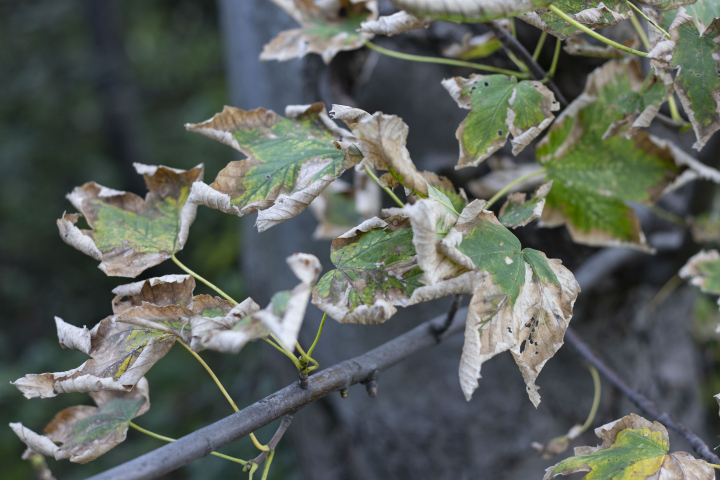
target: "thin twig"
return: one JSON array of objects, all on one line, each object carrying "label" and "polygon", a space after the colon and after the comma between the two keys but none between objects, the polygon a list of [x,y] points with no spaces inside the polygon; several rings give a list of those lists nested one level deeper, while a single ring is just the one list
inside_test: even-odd
[{"label": "thin twig", "polygon": [[[515,53],[528,67],[533,78],[537,80],[542,80],[546,78],[547,74],[543,68],[534,60],[532,56],[519,41],[510,35],[495,21],[489,24],[498,40],[509,50]],[[568,103],[566,99],[555,83],[552,80],[547,83],[548,88],[553,92],[556,98],[562,107],[566,107]]]},{"label": "thin twig", "polygon": [[445,333],[450,326],[453,322],[456,313],[459,307],[462,298],[462,294],[455,294],[452,301],[450,308],[443,324],[433,331],[437,342],[440,342],[442,334]]},{"label": "thin twig", "polygon": [[577,350],[580,355],[590,363],[624,394],[649,416],[683,436],[692,446],[700,457],[706,461],[715,464],[720,464],[720,458],[714,454],[699,436],[675,420],[668,414],[659,410],[652,401],[636,390],[631,387],[623,380],[586,345],[572,328],[568,328],[564,338]]},{"label": "thin twig", "polygon": [[293,413],[289,413],[283,416],[281,423],[275,433],[271,439],[268,443],[269,451],[263,451],[256,457],[251,461],[257,464],[261,463],[270,453],[270,452],[274,451],[278,444],[289,427],[293,419],[294,415]]}]

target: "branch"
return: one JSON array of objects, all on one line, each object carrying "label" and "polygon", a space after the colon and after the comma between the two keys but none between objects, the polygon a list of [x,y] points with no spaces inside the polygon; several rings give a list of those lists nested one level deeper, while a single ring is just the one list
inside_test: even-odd
[{"label": "branch", "polygon": [[[87,480],[144,480],[157,478],[237,440],[280,418],[301,408],[333,392],[367,380],[377,371],[385,370],[424,349],[437,344],[435,331],[445,322],[446,316],[442,315],[421,325],[366,353],[310,376],[307,389],[302,389],[295,383],[217,422],[185,436],[178,440],[90,478]],[[441,337],[445,338],[461,331],[464,327],[464,320],[468,310],[462,308],[456,316],[463,320],[452,324]]]},{"label": "branch", "polygon": [[668,414],[659,410],[652,401],[630,386],[613,370],[591,351],[572,328],[568,328],[564,338],[591,364],[642,410],[654,419],[683,436],[692,446],[700,457],[709,463],[720,464],[720,458],[714,454],[699,436],[675,420]]},{"label": "branch", "polygon": [[270,452],[274,451],[280,441],[289,427],[293,419],[293,413],[289,413],[284,415],[280,425],[277,430],[268,444],[269,450],[261,452],[257,457],[252,460],[253,463],[258,464],[262,462],[269,454]]},{"label": "branch", "polygon": [[[488,23],[495,35],[505,47],[521,59],[528,67],[533,77],[537,80],[544,80],[547,76],[545,70],[534,60],[532,56],[517,39],[512,36],[495,21]],[[548,88],[552,91],[563,108],[568,105],[567,100],[554,82],[550,79],[547,84]]]}]

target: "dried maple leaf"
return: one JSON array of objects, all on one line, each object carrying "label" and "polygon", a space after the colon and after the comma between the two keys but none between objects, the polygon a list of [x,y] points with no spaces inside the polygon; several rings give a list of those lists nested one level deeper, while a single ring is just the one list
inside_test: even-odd
[{"label": "dried maple leaf", "polygon": [[[679,272],[682,279],[689,279],[691,284],[697,286],[704,292],[716,295],[720,295],[720,253],[716,250],[703,250],[689,259]],[[718,302],[720,306],[720,298]]]},{"label": "dried maple leaf", "polygon": [[130,392],[95,392],[90,394],[97,406],[75,406],[67,408],[58,413],[50,424],[45,427],[45,435],[40,435],[26,428],[20,423],[10,423],[11,427],[18,437],[28,446],[29,450],[41,455],[59,460],[67,459],[76,463],[86,463],[97,458],[125,440],[130,421],[148,411],[150,407],[148,381],[143,377]]},{"label": "dried maple leaf", "polygon": [[499,211],[498,220],[506,227],[515,229],[528,224],[532,221],[540,218],[545,204],[545,200],[552,186],[552,180],[539,186],[531,199],[526,201],[526,193],[516,193],[508,195],[506,202]]},{"label": "dried maple leaf", "polygon": [[195,217],[197,206],[188,201],[191,185],[202,180],[203,170],[202,164],[188,171],[162,167],[134,164],[137,171],[143,175],[149,192],[145,199],[133,194],[106,188],[92,182],[76,188],[67,197],[75,207],[86,219],[92,230],[81,230],[75,226],[80,214],[66,214],[57,221],[61,236],[66,243],[102,262],[98,267],[109,276],[134,277],[146,269],[162,262],[183,248],[188,236],[189,229]]},{"label": "dried maple leaf", "polygon": [[413,235],[409,220],[401,216],[394,216],[386,219],[374,218],[366,221],[333,241],[331,248],[331,259],[337,268],[325,274],[318,282],[313,292],[313,304],[341,323],[376,324],[386,322],[396,311],[396,306],[407,304],[414,289],[421,285],[419,281],[422,271],[417,265],[412,239]]},{"label": "dried maple leaf", "polygon": [[595,433],[603,441],[602,445],[595,447],[579,447],[575,449],[575,455],[547,469],[543,480],[548,480],[558,475],[567,475],[578,472],[589,472],[585,479],[624,478],[642,480],[713,480],[715,476],[713,468],[703,460],[699,460],[684,452],[669,453],[669,439],[667,431],[663,425],[657,422],[651,422],[634,414],[595,429]]},{"label": "dried maple leaf", "polygon": [[222,315],[233,309],[233,303],[205,295],[192,297],[192,290],[195,285],[193,277],[182,275],[170,275],[118,287],[114,291],[117,296],[113,301],[114,315],[102,320],[91,330],[75,327],[56,318],[59,339],[62,346],[79,350],[93,358],[71,371],[28,375],[12,383],[28,398],[39,397],[47,398],[68,392],[91,392],[103,390],[129,391],[150,368],[171,349],[177,338],[191,342],[191,324],[200,322],[206,317]]},{"label": "dried maple leaf", "polygon": [[[557,0],[551,3],[582,25],[593,30],[608,27],[630,18],[633,14],[631,7],[623,0]],[[574,26],[571,25],[548,9],[542,8],[537,10],[517,16],[528,23],[561,39],[567,38],[582,32]]]},{"label": "dried maple leaf", "polygon": [[472,110],[457,129],[456,134],[460,147],[460,156],[456,169],[477,165],[504,146],[512,133],[513,155],[519,153],[546,128],[550,125],[555,117],[551,112],[559,110],[560,106],[552,92],[539,82],[525,80],[518,82],[516,78],[503,75],[491,75],[487,76],[473,74],[468,78],[456,77],[444,80],[442,84],[460,107]]},{"label": "dried maple leaf", "polygon": [[360,32],[372,35],[382,35],[391,36],[413,30],[427,27],[431,22],[427,19],[415,16],[404,11],[401,11],[388,16],[381,16],[377,19],[362,22]]},{"label": "dried maple leaf", "polygon": [[381,196],[379,186],[370,178],[364,170],[356,170],[354,174],[354,186],[338,179],[326,189],[311,203],[310,208],[319,224],[312,236],[317,239],[333,239],[341,235],[360,223],[377,215],[381,207]]},{"label": "dried maple leaf", "polygon": [[310,296],[321,269],[320,261],[312,254],[296,253],[287,258],[287,262],[293,272],[302,282],[292,290],[278,292],[273,295],[269,305],[262,311],[250,298],[227,312],[220,312],[215,318],[203,318],[201,322],[192,322],[192,349],[210,349],[228,353],[236,353],[251,340],[267,336],[272,333],[289,352],[294,350]]},{"label": "dried maple leaf", "polygon": [[362,22],[372,21],[377,18],[377,0],[336,0],[323,2],[310,0],[273,0],[273,2],[282,8],[300,24],[301,28],[282,32],[264,47],[259,60],[278,60],[283,61],[302,57],[309,53],[316,53],[321,55],[325,63],[329,63],[338,52],[361,48],[368,39],[372,38],[371,34],[358,32]]},{"label": "dried maple leaf", "polygon": [[189,201],[239,216],[259,211],[256,227],[261,232],[300,213],[332,182],[345,171],[359,162],[361,158],[346,154],[335,146],[333,142],[350,137],[350,133],[337,127],[327,115],[321,102],[311,105],[286,107],[286,119],[269,110],[261,109],[249,111],[228,107],[205,123],[185,125],[188,130],[199,133],[221,142],[247,155],[247,159],[232,162],[220,172],[214,182],[209,186],[201,182],[194,184]]},{"label": "dried maple leaf", "polygon": [[[693,16],[689,15],[685,8],[680,7],[668,30],[672,39],[666,40],[663,36],[657,41],[647,56],[652,60],[652,64],[668,84],[672,84],[693,126],[697,141],[692,147],[700,151],[709,139],[720,127],[720,72],[718,71],[720,59],[720,21],[716,20],[720,13],[720,7],[710,2],[701,2],[693,11]],[[677,70],[674,80],[668,72],[672,70]]]},{"label": "dried maple leaf", "polygon": [[394,5],[412,14],[423,17],[430,17],[436,19],[464,22],[487,22],[517,15],[553,3],[553,0],[456,0],[449,2],[445,0],[390,0]]},{"label": "dried maple leaf", "polygon": [[463,392],[468,400],[477,387],[482,364],[499,353],[510,350],[525,380],[529,397],[536,407],[540,400],[535,380],[544,365],[562,345],[564,333],[572,316],[572,308],[580,289],[571,272],[564,267],[559,260],[547,259],[543,253],[529,248],[522,249],[519,240],[498,221],[493,213],[484,209],[486,201],[476,200],[468,205],[461,213],[456,223],[439,242],[438,249],[451,261],[467,272],[456,276],[460,269],[455,272],[447,269],[448,278],[418,289],[414,292],[409,305],[452,293],[472,293],[466,322],[465,339],[460,368],[460,381]]},{"label": "dried maple leaf", "polygon": [[[427,182],[414,165],[406,146],[406,142],[409,130],[408,126],[400,117],[377,112],[372,115],[360,109],[339,105],[333,105],[331,112],[334,118],[341,120],[350,128],[359,142],[359,151],[364,157],[363,161],[378,170],[388,171],[404,186],[409,190],[426,198],[428,194]],[[356,145],[352,144],[343,146],[346,152],[352,152]]]}]

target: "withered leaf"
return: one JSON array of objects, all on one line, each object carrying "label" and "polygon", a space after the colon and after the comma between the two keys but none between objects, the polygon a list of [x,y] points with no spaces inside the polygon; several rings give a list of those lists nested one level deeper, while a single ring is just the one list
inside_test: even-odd
[{"label": "withered leaf", "polygon": [[[631,7],[623,0],[557,0],[552,3],[569,16],[584,26],[593,30],[608,27],[630,18],[633,14]],[[556,37],[563,39],[581,33],[581,31],[556,15],[548,9],[542,8],[535,11],[523,14],[517,17],[528,23]]]},{"label": "withered leaf", "polygon": [[396,311],[396,306],[407,306],[410,296],[420,284],[421,269],[417,265],[412,239],[413,235],[409,220],[401,216],[394,216],[386,219],[374,218],[366,221],[333,241],[331,248],[331,259],[337,268],[325,274],[319,281],[313,292],[313,304],[341,323],[352,323],[373,324],[386,322]]},{"label": "withered leaf", "polygon": [[388,16],[381,16],[377,19],[362,22],[360,32],[372,35],[382,35],[391,36],[417,29],[427,27],[431,22],[427,19],[415,16],[404,11],[400,11]]},{"label": "withered leaf", "polygon": [[327,115],[323,104],[318,103],[311,105],[286,107],[286,119],[269,110],[261,109],[249,111],[228,107],[205,123],[185,125],[189,131],[200,133],[227,145],[247,155],[247,159],[232,162],[221,172],[210,186],[199,182],[193,186],[190,201],[239,216],[259,211],[256,227],[263,231],[300,213],[333,181],[345,171],[359,162],[362,158],[343,153],[332,142],[349,137],[350,133],[337,127]]},{"label": "withered leaf", "polygon": [[394,5],[411,13],[418,16],[460,22],[487,22],[517,15],[521,13],[530,11],[549,4],[554,0],[456,0],[452,1],[440,0],[390,0]]},{"label": "withered leaf", "polygon": [[10,423],[11,428],[32,452],[59,460],[67,459],[76,463],[86,463],[97,458],[125,440],[130,421],[146,412],[150,408],[148,382],[143,377],[132,390],[127,392],[95,392],[90,394],[97,406],[75,406],[67,408],[58,413],[50,424],[45,427],[45,435],[40,435],[28,429],[19,423]]},{"label": "withered leaf", "polygon": [[515,229],[528,224],[532,221],[540,218],[545,204],[545,200],[552,186],[552,180],[539,186],[530,200],[526,201],[526,193],[516,193],[508,195],[507,200],[499,212],[498,220],[506,227]]},{"label": "withered leaf", "polygon": [[589,472],[585,479],[618,478],[629,478],[641,480],[661,479],[674,480],[713,480],[715,476],[713,468],[703,460],[699,460],[684,452],[669,453],[669,439],[667,431],[663,425],[657,422],[651,422],[634,414],[595,429],[595,433],[603,441],[602,445],[595,447],[579,447],[575,449],[575,455],[547,469],[543,480],[548,480],[558,475],[567,475],[578,472]]},{"label": "withered leaf", "polygon": [[109,189],[92,182],[76,188],[67,197],[75,207],[86,218],[91,230],[81,230],[75,226],[79,214],[66,214],[57,221],[61,236],[65,242],[101,262],[99,268],[108,275],[134,277],[146,269],[162,262],[182,249],[187,239],[190,226],[194,220],[197,206],[188,201],[191,185],[202,180],[203,170],[202,164],[188,171],[163,167],[135,164],[136,171],[143,175],[149,191],[145,199],[134,194]]},{"label": "withered leaf", "polygon": [[[407,125],[400,117],[377,112],[372,115],[360,109],[339,105],[333,105],[331,112],[334,118],[341,120],[350,128],[359,142],[359,149],[364,157],[363,161],[378,170],[388,171],[407,189],[424,197],[428,195],[427,183],[413,163],[406,147],[406,142],[409,129]],[[354,144],[344,147],[346,152],[351,152]]]},{"label": "withered leaf", "polygon": [[377,0],[338,0],[330,2],[316,2],[312,0],[272,0],[301,24],[301,28],[282,32],[264,47],[259,60],[278,60],[282,61],[303,57],[310,52],[321,55],[325,63],[329,63],[338,52],[361,48],[373,35],[358,31],[363,23],[377,19]]}]

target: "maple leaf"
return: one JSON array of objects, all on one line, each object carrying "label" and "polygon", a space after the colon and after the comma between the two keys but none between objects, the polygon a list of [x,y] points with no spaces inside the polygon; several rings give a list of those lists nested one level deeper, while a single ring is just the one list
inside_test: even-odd
[{"label": "maple leaf", "polygon": [[[350,128],[359,141],[359,151],[364,157],[363,161],[378,170],[388,171],[404,186],[409,190],[423,197],[427,197],[428,191],[427,182],[414,165],[406,146],[406,142],[409,130],[408,126],[400,117],[377,112],[371,115],[363,110],[340,105],[333,105],[331,112],[334,118],[341,120]],[[351,155],[358,147],[352,142],[342,146],[347,155]]]},{"label": "maple leaf", "polygon": [[341,235],[360,223],[379,214],[382,200],[379,187],[367,174],[364,170],[355,170],[354,175],[354,186],[338,179],[334,182],[318,197],[311,203],[310,208],[319,224],[312,236],[317,239],[333,239]]},{"label": "maple leaf", "polygon": [[414,15],[422,17],[430,17],[436,19],[471,23],[487,22],[517,15],[553,3],[553,0],[457,0],[450,2],[443,0],[390,0],[394,5]]},{"label": "maple leaf", "polygon": [[[710,2],[702,2],[693,9],[694,15],[690,16],[684,7],[679,8],[675,17],[668,29],[671,39],[657,41],[648,55],[654,67],[668,84],[672,84],[690,120],[696,135],[696,141],[692,148],[700,151],[709,139],[720,127],[720,89],[719,56],[720,21],[715,20],[720,14],[720,7]],[[663,74],[667,70],[677,70],[674,80],[669,73]]]},{"label": "maple leaf", "polygon": [[332,182],[345,171],[359,162],[362,158],[343,153],[332,142],[352,136],[348,132],[337,127],[327,115],[321,102],[311,105],[286,107],[286,119],[267,109],[246,111],[228,106],[205,123],[185,125],[189,131],[200,133],[227,145],[247,155],[247,159],[232,162],[220,172],[214,182],[209,186],[201,182],[194,185],[189,200],[239,217],[259,211],[256,227],[263,231],[300,213]]},{"label": "maple leaf", "polygon": [[[399,209],[385,210],[397,219],[408,218],[412,227],[412,242],[417,258],[408,257],[408,267],[414,266],[421,275],[420,281],[394,299],[397,305],[409,306],[453,294],[472,294],[466,322],[465,340],[460,368],[460,381],[463,392],[468,400],[477,387],[482,364],[499,353],[510,350],[525,380],[529,397],[536,406],[540,401],[535,380],[546,361],[554,355],[563,343],[564,333],[572,316],[572,307],[580,289],[572,274],[557,260],[548,260],[543,253],[532,249],[522,249],[519,240],[499,222],[491,211],[483,210],[487,203],[483,200],[473,201],[458,215],[452,213],[440,202],[430,197]],[[375,259],[376,254],[363,260],[368,264]],[[363,285],[364,277],[356,276]]]},{"label": "maple leaf", "polygon": [[[631,7],[623,0],[555,0],[553,5],[584,26],[593,30],[608,27],[630,18],[633,13]],[[564,39],[582,33],[575,26],[571,25],[549,10],[542,8],[535,11],[519,15],[518,18],[560,39]]]},{"label": "maple leaf", "polygon": [[498,51],[502,48],[502,42],[497,38],[493,32],[488,32],[481,35],[473,36],[469,33],[463,36],[461,43],[453,43],[443,49],[443,56],[451,58],[455,58],[463,60],[469,60],[481,58],[485,58]]},{"label": "maple leaf", "polygon": [[538,81],[519,81],[515,78],[502,75],[491,75],[487,76],[473,74],[468,78],[456,77],[444,80],[442,84],[461,108],[472,110],[457,129],[456,134],[460,147],[460,156],[456,169],[477,165],[504,146],[512,133],[513,155],[520,152],[546,128],[550,125],[555,117],[551,112],[559,110],[560,106],[552,92]]},{"label": "maple leaf", "polygon": [[[679,272],[681,278],[690,280],[690,283],[698,287],[704,292],[716,295],[720,295],[720,253],[716,250],[702,250],[689,259]],[[717,303],[720,305],[720,298]]]},{"label": "maple leaf", "polygon": [[396,306],[406,305],[414,289],[421,285],[419,281],[422,271],[417,265],[412,239],[413,235],[409,220],[401,216],[393,216],[386,219],[374,218],[366,221],[333,241],[331,247],[331,260],[337,268],[325,274],[318,282],[313,291],[313,304],[341,323],[376,324],[386,322],[396,311]]},{"label": "maple leaf", "polygon": [[56,317],[58,335],[61,346],[75,349],[88,355],[92,358],[71,371],[27,375],[12,383],[28,398],[39,397],[46,398],[69,392],[91,392],[103,390],[129,391],[150,368],[171,349],[177,338],[191,341],[191,326],[193,321],[198,322],[206,315],[212,316],[232,310],[233,304],[224,300],[204,295],[192,297],[192,290],[195,285],[194,279],[186,275],[170,275],[118,287],[113,291],[117,295],[113,301],[114,314],[102,320],[92,330],[73,326]]},{"label": "maple leaf", "polygon": [[694,159],[669,142],[658,139],[641,130],[630,139],[619,136],[604,138],[609,127],[615,122],[623,119],[625,114],[618,104],[624,96],[638,88],[642,81],[634,60],[609,61],[589,75],[584,93],[574,100],[558,118],[537,148],[538,159],[545,171],[547,180],[553,180],[553,187],[547,198],[540,225],[550,227],[566,224],[575,242],[596,246],[621,245],[649,251],[639,220],[626,202],[653,203],[665,193],[692,179],[701,178],[720,181],[720,173]]},{"label": "maple leaf", "polygon": [[283,61],[303,57],[309,53],[316,53],[321,55],[325,63],[329,63],[338,52],[359,49],[373,36],[358,31],[362,22],[371,21],[377,19],[377,0],[339,0],[331,2],[322,2],[310,0],[273,0],[273,2],[282,8],[300,24],[302,28],[282,32],[265,46],[260,56],[261,61],[276,60]]},{"label": "maple leaf", "polygon": [[516,193],[508,195],[506,202],[501,208],[499,212],[498,219],[504,226],[515,229],[528,224],[532,221],[541,217],[546,198],[552,186],[552,180],[539,186],[531,199],[526,201],[526,193]]},{"label": "maple leaf", "polygon": [[547,469],[543,480],[548,480],[558,475],[567,475],[578,472],[591,472],[583,478],[589,479],[620,478],[684,480],[713,480],[715,476],[713,468],[703,460],[699,460],[684,452],[669,453],[669,439],[667,431],[663,425],[657,422],[651,422],[633,414],[595,429],[596,435],[603,440],[602,446],[594,447],[576,447],[574,456],[562,461]]},{"label": "maple leaf", "polygon": [[377,19],[362,22],[360,31],[366,34],[391,36],[407,32],[413,30],[427,27],[431,22],[427,19],[415,16],[404,11],[400,11],[388,16],[381,16]]},{"label": "maple leaf", "polygon": [[60,411],[44,429],[45,435],[40,435],[25,427],[20,423],[11,423],[10,426],[19,438],[27,445],[29,450],[41,455],[59,460],[67,459],[76,463],[86,463],[97,458],[125,440],[130,421],[148,411],[150,407],[148,381],[143,377],[130,392],[94,392],[90,394],[97,406],[73,406]]},{"label": "maple leaf", "polygon": [[179,170],[161,166],[148,166],[135,163],[136,171],[143,175],[149,192],[145,199],[133,194],[106,188],[92,182],[76,188],[66,197],[85,218],[92,230],[81,230],[75,226],[80,214],[65,214],[57,222],[62,239],[70,245],[101,262],[99,268],[108,275],[134,277],[146,269],[162,262],[183,248],[196,213],[197,206],[187,201],[192,184],[202,180],[203,168],[202,164],[188,171]]},{"label": "maple leaf", "polygon": [[271,332],[288,351],[294,351],[310,294],[322,268],[319,261],[313,254],[295,253],[285,260],[301,283],[292,290],[278,292],[274,294],[268,306],[262,311],[254,301],[248,299],[227,312],[220,312],[214,317],[205,316],[201,321],[191,321],[193,338],[191,344],[193,350],[209,349],[227,353],[236,353],[251,340],[268,336]]}]

